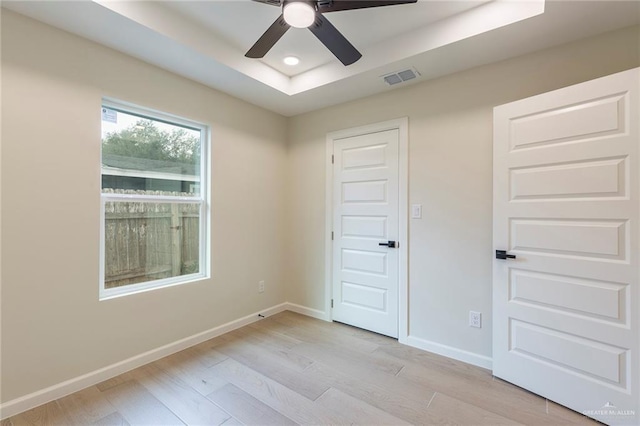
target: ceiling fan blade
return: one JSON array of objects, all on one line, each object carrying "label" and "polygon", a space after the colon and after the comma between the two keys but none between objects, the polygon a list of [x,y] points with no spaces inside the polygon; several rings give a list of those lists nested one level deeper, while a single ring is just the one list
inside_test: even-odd
[{"label": "ceiling fan blade", "polygon": [[316,13],[316,21],[309,28],[314,35],[341,61],[345,65],[350,65],[362,57],[362,55],[327,19],[319,13]]},{"label": "ceiling fan blade", "polygon": [[327,3],[322,1],[318,2],[318,10],[323,13],[330,12],[349,10],[366,8],[388,6],[406,4],[416,3],[418,0],[332,0]]},{"label": "ceiling fan blade", "polygon": [[315,22],[309,28],[314,35],[346,66],[356,62],[363,55],[321,14],[317,12]]},{"label": "ceiling fan blade", "polygon": [[254,44],[245,55],[247,58],[262,58],[286,32],[291,27],[285,21],[282,13],[280,16]]}]

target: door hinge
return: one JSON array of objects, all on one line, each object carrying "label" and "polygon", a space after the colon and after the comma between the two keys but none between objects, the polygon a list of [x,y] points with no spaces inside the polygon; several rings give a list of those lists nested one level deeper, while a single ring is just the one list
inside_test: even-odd
[{"label": "door hinge", "polygon": [[331,235],[331,240],[334,240],[334,233],[332,230]]},{"label": "door hinge", "polygon": [[334,306],[334,301],[335,300],[331,299],[331,308],[335,307]]},{"label": "door hinge", "polygon": [[332,155],[331,158],[331,163],[334,164],[334,155]]}]

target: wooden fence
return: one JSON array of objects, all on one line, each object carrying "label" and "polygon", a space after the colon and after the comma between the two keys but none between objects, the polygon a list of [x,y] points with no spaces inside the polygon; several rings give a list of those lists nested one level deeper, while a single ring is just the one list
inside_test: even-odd
[{"label": "wooden fence", "polygon": [[[199,245],[200,203],[166,203],[148,202],[110,201],[105,203],[105,288],[111,288],[141,282],[193,273],[199,271]],[[193,194],[152,191],[127,191],[118,192],[159,195],[177,195],[188,196]]]}]

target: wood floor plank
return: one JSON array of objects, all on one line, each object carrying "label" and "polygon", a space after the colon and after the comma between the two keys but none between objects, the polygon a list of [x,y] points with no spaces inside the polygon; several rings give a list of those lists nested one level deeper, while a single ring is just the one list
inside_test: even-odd
[{"label": "wood floor plank", "polygon": [[212,367],[230,382],[247,393],[297,423],[302,425],[313,424],[332,424],[336,425],[349,424],[348,420],[339,414],[332,411],[328,411],[324,409],[305,397],[283,385],[259,373],[232,359],[229,359]]},{"label": "wood floor plank", "polygon": [[278,315],[274,315],[260,321],[254,322],[247,327],[258,329],[268,334],[274,334],[284,336],[289,339],[299,342],[298,340],[290,336],[286,336],[285,332],[289,330],[295,326],[288,324],[284,324],[275,320]]},{"label": "wood floor plank", "polygon": [[253,425],[296,425],[296,423],[232,384],[229,384],[224,387],[212,393],[208,397],[227,412],[244,424]]},{"label": "wood floor plank", "polygon": [[362,387],[372,386],[384,389],[400,397],[405,398],[409,401],[416,401],[426,405],[435,392],[435,390],[424,383],[409,380],[399,374],[395,376],[390,375],[373,367],[365,361],[360,362],[344,356],[343,352],[316,347],[312,345],[302,345],[293,350],[299,350],[308,355],[314,354],[314,358],[319,365],[314,364],[310,368],[310,370],[323,364],[334,370],[350,377],[360,382]]},{"label": "wood floor plank", "polygon": [[[549,420],[546,414],[546,399],[512,385],[493,380],[479,382],[470,378],[464,374],[456,375],[432,366],[407,362],[404,369],[398,375],[414,382],[423,384],[437,391],[459,400],[521,423],[528,424],[543,424]],[[519,410],[512,410],[512,406],[518,406]]]},{"label": "wood floor plank", "polygon": [[305,342],[296,347],[291,350],[315,360],[324,362],[330,365],[342,366],[341,368],[357,372],[364,378],[369,377],[375,377],[382,381],[395,377],[403,369],[404,365],[401,361],[385,359],[373,353],[362,353],[351,350],[347,347],[337,347],[320,343]]},{"label": "wood floor plank", "polygon": [[87,425],[95,422],[112,414],[116,413],[116,409],[95,385],[62,398],[58,400],[59,407],[70,417],[73,424],[78,425]]},{"label": "wood floor plank", "polygon": [[281,326],[274,321],[268,319],[254,323],[242,328],[246,330],[261,336],[265,339],[279,345],[281,347],[291,348],[301,343],[301,341],[283,333],[291,327]]},{"label": "wood floor plank", "polygon": [[237,419],[233,417],[232,417],[229,419],[224,423],[223,422],[223,426],[245,426],[245,424],[241,422]]},{"label": "wood floor plank", "polygon": [[[538,423],[547,421],[545,399],[510,384],[494,379],[488,370],[444,358],[433,354],[423,353],[416,349],[399,345],[395,347],[386,346],[374,351],[380,355],[405,360],[405,367],[398,376],[424,384],[441,394],[445,394],[458,400],[475,405],[479,407],[515,421],[526,423]],[[510,408],[511,404],[516,404],[523,409],[514,414]]]},{"label": "wood floor plank", "polygon": [[311,400],[315,400],[330,387],[330,384],[323,380],[315,381],[309,381],[298,368],[298,366],[283,358],[274,355],[236,337],[227,336],[223,339],[219,338],[216,340],[214,348],[233,359],[295,391]]},{"label": "wood floor plank", "polygon": [[334,369],[320,362],[316,362],[305,371],[310,381],[322,378],[329,381],[335,388],[408,422],[415,424],[422,424],[435,422],[438,418],[432,417],[428,410],[428,404],[435,392],[431,391],[421,392],[422,391],[398,393],[396,385],[392,383],[386,387],[378,386]]},{"label": "wood floor plank", "polygon": [[15,416],[10,419],[13,426],[43,426],[47,425],[56,426],[67,426],[73,423],[71,420],[61,408],[56,401],[52,401],[41,406]]},{"label": "wood floor plank", "polygon": [[333,335],[338,335],[343,336],[349,339],[357,339],[367,341],[376,345],[397,345],[397,339],[368,331],[349,325],[337,322],[331,322],[323,321],[300,314],[288,311],[285,311],[275,316],[275,320],[286,318],[286,322],[302,327],[308,327],[319,328]]},{"label": "wood floor plank", "polygon": [[184,423],[163,404],[157,399],[144,387],[135,380],[131,380],[107,389],[104,393],[111,403],[116,407],[118,411],[127,421],[130,425],[147,425],[151,426],[170,425],[184,425]]},{"label": "wood floor plank", "polygon": [[[410,376],[414,379],[424,381],[441,393],[446,393],[453,397],[460,398],[473,403],[477,402],[476,396],[483,392],[469,392],[469,389],[476,389],[481,388],[487,390],[491,389],[494,397],[483,395],[479,396],[483,406],[490,410],[494,411],[495,399],[513,400],[511,401],[529,409],[531,415],[517,416],[519,421],[525,421],[530,420],[539,421],[545,406],[545,399],[518,387],[493,377],[488,370],[445,357],[402,345],[380,347],[377,351],[383,352],[399,357],[408,361],[406,370],[402,372],[401,376]],[[506,410],[496,409],[506,415]]]},{"label": "wood floor plank", "polygon": [[307,343],[325,344],[325,345],[337,348],[348,348],[354,352],[365,354],[372,352],[377,349],[379,345],[370,341],[365,340],[354,337],[343,336],[332,332],[322,324],[310,323],[301,321],[297,318],[289,316],[274,316],[274,322],[280,322],[284,321],[292,326],[288,329],[283,331],[284,334]]},{"label": "wood floor plank", "polygon": [[379,346],[397,346],[398,340],[394,338],[376,333],[364,330],[357,327],[337,322],[330,323],[333,327],[331,332],[339,332],[339,333],[349,337],[353,337],[373,343]]},{"label": "wood floor plank", "polygon": [[276,356],[281,358],[294,369],[298,369],[300,371],[304,371],[308,366],[312,364],[313,360],[307,357],[297,354],[289,349],[291,349],[301,343],[299,342],[295,345],[291,345],[287,344],[283,346],[279,342],[272,338],[264,336],[261,332],[253,330],[247,327],[244,327],[229,334],[255,346],[261,350],[267,351]]},{"label": "wood floor plank", "polygon": [[[292,327],[295,327],[307,325],[317,325],[315,321],[311,318],[300,315],[296,313],[288,311],[284,311],[269,317],[269,320]],[[308,318],[313,321],[304,321]]]},{"label": "wood floor plank", "polygon": [[[154,362],[157,366],[169,374],[182,380],[187,383],[194,389],[202,395],[205,396],[226,385],[228,383],[217,375],[191,351],[182,351]],[[228,357],[217,352],[217,356],[221,356],[225,359]],[[209,347],[206,351],[210,351]]]},{"label": "wood floor plank", "polygon": [[348,419],[351,425],[409,425],[410,423],[404,421],[388,413],[340,391],[334,388],[331,388],[315,401],[320,406],[329,411],[330,410],[339,414]]},{"label": "wood floor plank", "polygon": [[136,380],[186,424],[191,425],[220,425],[231,417],[230,415],[179,378],[167,374],[155,364],[150,364],[136,370]]},{"label": "wood floor plank", "polygon": [[557,425],[594,425],[592,426],[600,425],[600,423],[580,413],[570,410],[561,405],[547,400],[547,413],[549,417],[549,423]]},{"label": "wood floor plank", "polygon": [[433,368],[453,374],[457,376],[463,376],[470,380],[486,383],[493,381],[493,377],[490,370],[479,367],[446,357],[401,344],[395,344],[393,345],[382,345],[374,352],[379,353],[385,353],[401,360],[408,361],[421,365],[424,364]]},{"label": "wood floor plank", "polygon": [[441,419],[437,423],[441,424],[478,425],[522,425],[515,421],[501,416],[491,412],[440,393],[436,393],[429,405],[429,411],[431,415]]},{"label": "wood floor plank", "polygon": [[191,356],[206,367],[210,367],[220,362],[225,360],[227,357],[219,353],[220,352],[211,351],[211,346],[208,341],[204,342],[182,351],[185,356]]},{"label": "wood floor plank", "polygon": [[109,415],[91,424],[97,426],[131,426],[118,412]]}]

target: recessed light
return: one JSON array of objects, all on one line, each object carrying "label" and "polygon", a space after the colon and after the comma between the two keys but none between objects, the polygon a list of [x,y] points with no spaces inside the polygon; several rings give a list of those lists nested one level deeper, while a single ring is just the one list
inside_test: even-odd
[{"label": "recessed light", "polygon": [[300,60],[300,59],[294,56],[288,56],[283,59],[283,62],[287,65],[293,66],[299,64]]}]

